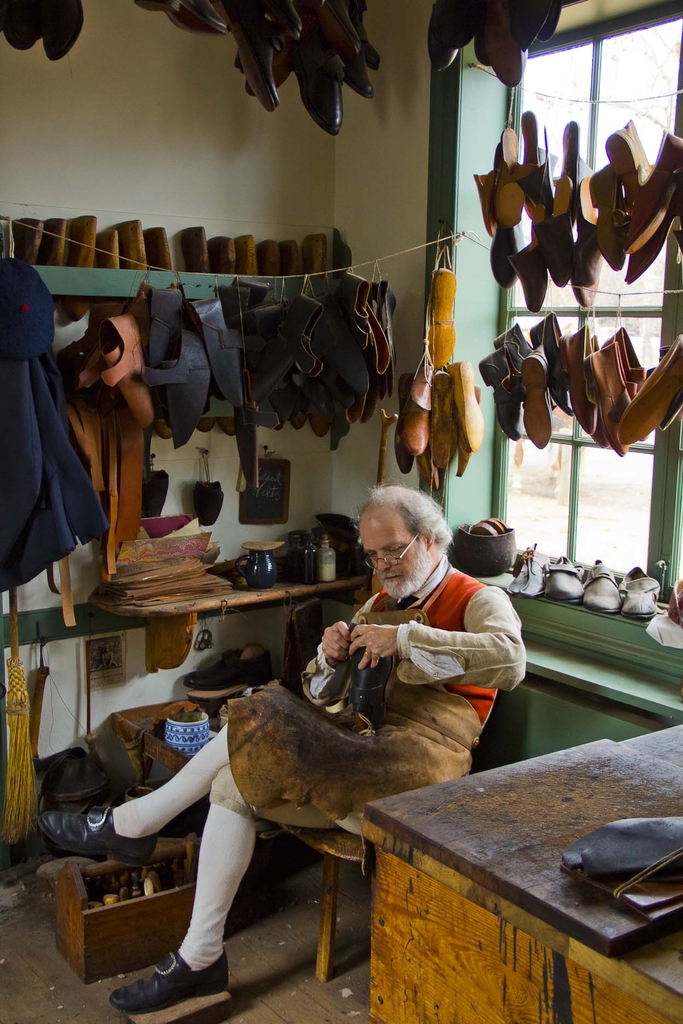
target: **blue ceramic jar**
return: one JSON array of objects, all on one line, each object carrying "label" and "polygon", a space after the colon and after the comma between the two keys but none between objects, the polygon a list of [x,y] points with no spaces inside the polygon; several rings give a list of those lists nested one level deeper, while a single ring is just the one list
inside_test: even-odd
[{"label": "blue ceramic jar", "polygon": [[165,721],[165,742],[181,753],[191,756],[197,753],[209,740],[209,722],[208,715],[201,711],[191,711],[187,712],[180,712]]}]

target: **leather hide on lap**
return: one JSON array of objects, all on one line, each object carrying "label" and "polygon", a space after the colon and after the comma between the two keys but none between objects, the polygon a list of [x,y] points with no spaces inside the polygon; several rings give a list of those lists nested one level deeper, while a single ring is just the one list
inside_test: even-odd
[{"label": "leather hide on lap", "polygon": [[[274,683],[250,697],[230,700],[227,707],[230,766],[239,791],[247,804],[266,809],[282,802],[293,802],[296,806],[313,805],[329,818],[338,821],[354,811],[363,813],[366,802],[466,775],[471,765],[470,749],[482,729],[475,711],[463,698],[424,686],[407,686],[396,679],[389,695],[385,723],[374,736],[353,733],[354,716],[352,710],[332,716]],[[462,740],[438,732],[438,709],[433,717],[429,697],[436,697],[436,705],[447,696],[452,724],[454,704],[462,703]],[[421,722],[413,720],[419,706]]]}]

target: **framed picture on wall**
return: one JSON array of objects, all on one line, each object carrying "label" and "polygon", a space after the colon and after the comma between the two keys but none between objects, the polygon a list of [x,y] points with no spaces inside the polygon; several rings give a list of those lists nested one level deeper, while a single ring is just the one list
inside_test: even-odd
[{"label": "framed picture on wall", "polygon": [[89,637],[85,642],[86,673],[91,689],[101,689],[122,684],[126,681],[125,658],[125,633],[113,633]]},{"label": "framed picture on wall", "polygon": [[248,487],[240,493],[239,510],[239,522],[245,524],[281,524],[289,521],[290,460],[267,457],[260,460],[259,467],[259,487]]}]

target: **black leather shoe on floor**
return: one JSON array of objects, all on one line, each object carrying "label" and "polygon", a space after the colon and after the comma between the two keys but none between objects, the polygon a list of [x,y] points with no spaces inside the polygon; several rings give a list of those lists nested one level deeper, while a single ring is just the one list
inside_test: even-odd
[{"label": "black leather shoe on floor", "polygon": [[132,984],[114,990],[110,996],[110,1003],[118,1009],[128,1013],[145,1013],[169,1006],[189,997],[215,994],[225,990],[228,982],[228,966],[225,951],[210,967],[193,972],[178,953],[170,953],[157,964],[155,972],[150,978],[137,980]]},{"label": "black leather shoe on floor", "polygon": [[51,843],[63,850],[88,856],[103,854],[123,863],[133,865],[144,865],[149,863],[156,845],[156,834],[140,838],[131,838],[118,835],[114,829],[112,808],[93,807],[87,814],[70,814],[56,811],[52,811],[41,814],[38,820],[39,828]]}]

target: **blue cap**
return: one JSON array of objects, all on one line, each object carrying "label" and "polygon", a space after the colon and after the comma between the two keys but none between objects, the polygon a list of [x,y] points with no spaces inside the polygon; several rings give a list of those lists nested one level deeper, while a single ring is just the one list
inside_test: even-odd
[{"label": "blue cap", "polygon": [[0,359],[27,360],[39,356],[50,348],[54,338],[54,306],[51,293],[34,267],[16,258],[0,259]]}]

